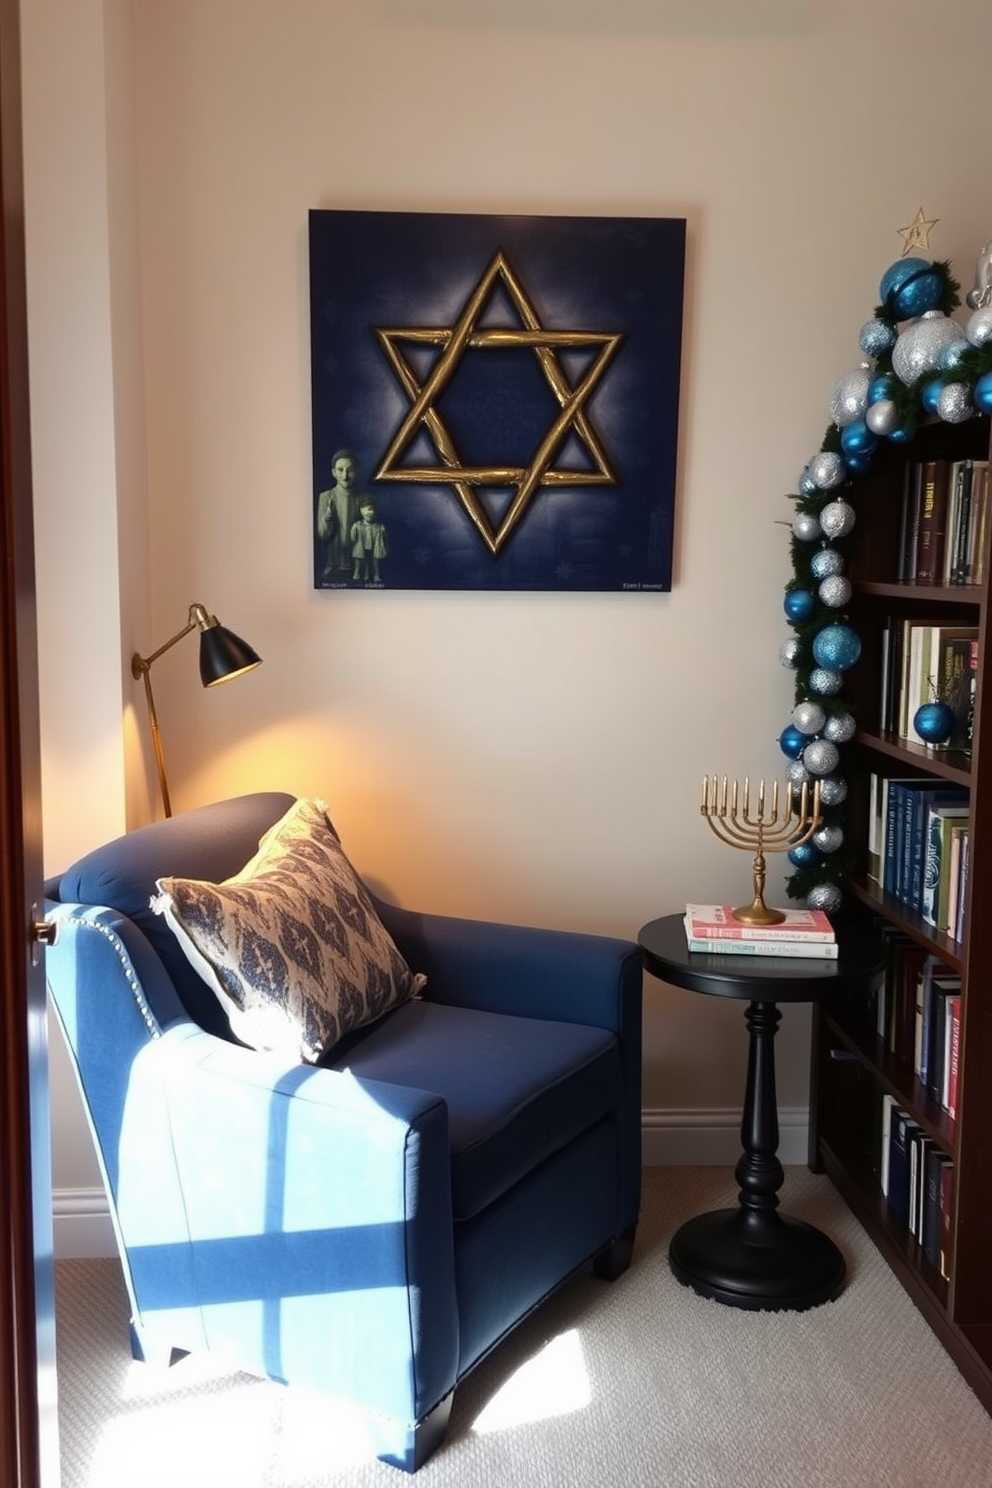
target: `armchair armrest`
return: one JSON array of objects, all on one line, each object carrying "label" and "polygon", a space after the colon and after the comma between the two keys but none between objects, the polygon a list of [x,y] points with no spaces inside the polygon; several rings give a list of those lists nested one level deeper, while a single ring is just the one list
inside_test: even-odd
[{"label": "armchair armrest", "polygon": [[643,975],[640,949],[631,941],[577,932],[526,927],[415,912],[378,902],[376,908],[413,970],[427,974],[426,995],[430,1000],[518,1015],[584,1024],[627,1032],[633,1020],[640,1027]]},{"label": "armchair armrest", "polygon": [[454,1285],[447,1109],[437,1095],[309,1066],[286,1066],[282,1060],[223,1042],[184,1021],[148,1044],[135,1059],[121,1134],[116,1204],[140,1325],[176,1346],[235,1346],[243,1366],[275,1378],[291,1378],[367,1404],[403,1422],[416,1421],[452,1388],[458,1365],[458,1327]]}]

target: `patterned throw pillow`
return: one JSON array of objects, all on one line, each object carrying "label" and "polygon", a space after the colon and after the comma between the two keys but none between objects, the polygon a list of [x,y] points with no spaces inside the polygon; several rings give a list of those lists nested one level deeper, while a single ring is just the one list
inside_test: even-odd
[{"label": "patterned throw pillow", "polygon": [[190,962],[216,994],[237,1037],[253,1048],[286,1052],[314,1063],[348,1031],[375,1020],[388,1009],[418,994],[426,978],[413,974],[376,913],[365,888],[351,866],[321,802],[301,799],[261,839],[257,853],[239,873],[220,884],[174,877],[159,878],[152,908],[164,916]]}]

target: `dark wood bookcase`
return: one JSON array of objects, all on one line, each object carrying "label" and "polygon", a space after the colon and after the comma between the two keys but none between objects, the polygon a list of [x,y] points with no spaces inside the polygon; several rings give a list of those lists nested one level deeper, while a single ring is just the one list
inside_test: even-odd
[{"label": "dark wood bookcase", "polygon": [[[829,1175],[984,1404],[992,1413],[992,686],[982,685],[992,634],[989,629],[992,520],[986,525],[984,582],[972,587],[928,587],[897,582],[905,467],[909,461],[990,457],[989,419],[977,416],[961,424],[927,423],[903,446],[886,445],[852,494],[858,521],[849,551],[848,572],[853,588],[849,619],[862,640],[862,658],[845,676],[845,690],[858,719],[858,733],[845,752],[844,772],[848,781],[847,839],[860,861],[849,888],[855,912],[876,914],[961,973],[963,1008],[958,1111],[954,1121],[877,1035],[870,1010],[858,1005],[820,1004],[814,1013],[809,1166]],[[970,794],[970,872],[967,886],[965,939],[959,943],[940,933],[868,877],[869,778],[873,772],[896,776],[921,776],[968,787]],[[979,663],[971,751],[952,751],[908,743],[880,729],[882,636],[888,617],[979,626]],[[879,1180],[880,1114],[884,1094],[891,1094],[955,1163],[950,1275],[945,1281],[889,1209]]]}]

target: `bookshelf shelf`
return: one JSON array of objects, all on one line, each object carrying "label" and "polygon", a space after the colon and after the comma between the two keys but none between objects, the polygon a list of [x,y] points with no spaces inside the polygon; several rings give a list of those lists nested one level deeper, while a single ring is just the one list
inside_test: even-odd
[{"label": "bookshelf shelf", "polygon": [[[986,461],[990,455],[989,420],[977,416],[960,425],[925,424],[910,444],[885,449],[856,495],[858,521],[848,569],[853,588],[848,617],[862,641],[862,657],[846,678],[859,726],[842,765],[848,784],[847,840],[858,866],[850,885],[851,915],[871,918],[906,959],[934,958],[962,983],[957,1113],[953,1118],[914,1069],[913,1052],[902,1048],[893,1049],[893,1024],[862,1004],[820,1005],[814,1011],[809,1165],[828,1174],[990,1413],[992,1409],[992,1189],[988,1168],[988,1135],[992,1125],[992,916],[982,910],[992,891],[992,688],[983,685],[989,620],[992,519],[986,522],[976,569],[983,581],[962,585],[898,582],[904,507],[914,465],[932,461]],[[879,794],[881,781],[905,782],[904,799],[932,788],[966,793],[969,860],[960,940],[927,921],[904,880],[892,887],[879,856]],[[893,635],[908,636],[910,626],[968,628],[977,641],[970,748],[941,749],[908,740],[893,722]],[[942,1276],[882,1190],[882,1108],[895,1102],[945,1160],[953,1162],[952,1203],[944,1247],[949,1278]],[[915,994],[915,971],[888,991],[891,999]],[[903,873],[909,875],[909,846],[903,848]],[[901,817],[908,844],[912,817]]]},{"label": "bookshelf shelf", "polygon": [[872,734],[858,730],[857,741],[862,749],[871,750],[899,761],[912,770],[919,769],[930,775],[966,786],[971,786],[971,756],[963,750],[942,750],[902,739],[892,733]]}]

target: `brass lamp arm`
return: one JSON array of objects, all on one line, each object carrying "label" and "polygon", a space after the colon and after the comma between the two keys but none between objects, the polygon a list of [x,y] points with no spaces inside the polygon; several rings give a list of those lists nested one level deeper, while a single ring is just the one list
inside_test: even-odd
[{"label": "brass lamp arm", "polygon": [[147,657],[142,657],[137,651],[133,654],[131,664],[132,675],[136,680],[147,674],[152,664],[188,634],[197,627],[204,631],[217,623],[216,619],[210,616],[202,604],[194,603],[190,605],[188,623],[171,638]]}]

